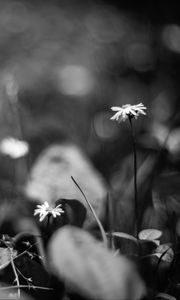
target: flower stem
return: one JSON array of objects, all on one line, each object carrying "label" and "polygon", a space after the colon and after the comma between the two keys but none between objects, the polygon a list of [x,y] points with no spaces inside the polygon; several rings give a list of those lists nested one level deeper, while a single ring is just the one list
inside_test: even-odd
[{"label": "flower stem", "polygon": [[138,199],[137,182],[137,159],[136,144],[136,140],[133,125],[131,116],[129,116],[129,120],[131,129],[132,139],[133,146],[134,162],[134,197],[135,215],[134,225],[135,227],[135,234],[136,238],[138,237],[139,225],[139,221],[138,204]]}]

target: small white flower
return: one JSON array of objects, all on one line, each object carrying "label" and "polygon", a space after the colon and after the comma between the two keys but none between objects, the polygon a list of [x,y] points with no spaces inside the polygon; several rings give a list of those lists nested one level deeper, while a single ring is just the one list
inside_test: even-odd
[{"label": "small white flower", "polygon": [[46,201],[41,205],[37,205],[37,209],[34,210],[34,215],[38,215],[39,213],[39,221],[41,222],[45,219],[47,215],[52,215],[54,219],[55,218],[58,216],[59,216],[63,213],[64,213],[63,209],[61,208],[61,204],[60,204],[54,208],[51,207],[47,201]]},{"label": "small white flower", "polygon": [[116,111],[115,115],[110,118],[111,120],[115,120],[119,122],[120,123],[122,121],[126,121],[129,117],[137,119],[140,114],[146,115],[147,114],[143,111],[146,109],[147,109],[142,103],[138,103],[140,104],[134,105],[128,104],[124,105],[121,107],[111,107],[111,110]]},{"label": "small white flower", "polygon": [[0,143],[0,151],[1,153],[9,156],[12,158],[17,159],[24,156],[28,153],[29,149],[29,146],[27,142],[13,138],[14,137],[5,137]]}]

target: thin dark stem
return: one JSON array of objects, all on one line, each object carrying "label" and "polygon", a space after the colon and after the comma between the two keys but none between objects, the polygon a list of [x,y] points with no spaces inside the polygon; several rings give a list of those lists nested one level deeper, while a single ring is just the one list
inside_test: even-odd
[{"label": "thin dark stem", "polygon": [[137,157],[136,146],[136,142],[134,130],[132,120],[132,119],[129,115],[129,120],[131,129],[132,139],[133,146],[134,162],[134,196],[135,214],[135,218],[134,222],[135,228],[135,236],[138,237],[139,226],[138,221],[139,223],[138,205],[138,199],[137,182]]},{"label": "thin dark stem", "polygon": [[34,239],[37,241],[27,249],[25,250],[27,251],[32,247],[35,245],[36,245],[38,252],[39,255],[42,259],[42,263],[44,267],[46,270],[48,269],[47,264],[45,252],[43,244],[42,237],[38,229],[32,224],[32,232],[28,232],[28,231],[21,232],[15,236],[13,240],[15,244],[24,237],[26,237],[28,235],[34,237]]},{"label": "thin dark stem", "polygon": [[108,247],[108,239],[107,241],[106,233],[101,222],[96,214],[95,210],[94,209],[91,204],[87,198],[85,194],[79,185],[73,177],[72,175],[71,178],[72,180],[80,191],[88,205],[98,225],[102,236],[103,241],[106,247],[107,245]]},{"label": "thin dark stem", "polygon": [[110,249],[114,250],[115,251],[114,237],[112,233],[113,233],[114,229],[114,216],[112,204],[112,198],[109,192],[107,194],[107,220],[109,236],[109,245]]},{"label": "thin dark stem", "polygon": [[47,216],[47,225],[46,223],[47,232],[49,232],[50,228],[50,221],[51,215],[49,213]]},{"label": "thin dark stem", "polygon": [[9,248],[10,253],[11,265],[14,273],[17,286],[18,292],[17,290],[18,294],[18,298],[22,297],[21,296],[20,287],[19,288],[20,284],[19,279],[16,268],[13,257],[13,249],[9,247],[8,250]]}]

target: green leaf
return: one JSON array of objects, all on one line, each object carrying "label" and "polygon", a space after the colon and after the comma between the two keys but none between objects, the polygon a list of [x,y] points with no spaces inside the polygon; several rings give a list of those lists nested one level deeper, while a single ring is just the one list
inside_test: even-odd
[{"label": "green leaf", "polygon": [[131,240],[134,242],[138,243],[138,240],[133,236],[129,234],[122,232],[114,232],[110,234],[112,234],[112,235],[117,237]]},{"label": "green leaf", "polygon": [[176,297],[170,295],[166,293],[158,293],[156,296],[156,298],[160,298],[170,300],[177,300],[177,298],[174,298]]},{"label": "green leaf", "polygon": [[145,229],[141,231],[140,231],[138,235],[139,239],[142,240],[155,240],[159,239],[162,235],[162,231],[155,229]]},{"label": "green leaf", "polygon": [[159,246],[158,246],[155,251],[155,255],[162,260],[171,263],[174,258],[174,252],[172,248],[171,248],[169,244],[163,244]]},{"label": "green leaf", "polygon": [[49,244],[49,252],[50,264],[54,273],[70,287],[71,291],[88,298],[95,299],[102,299],[106,300],[113,299],[126,299],[131,300],[140,299],[145,293],[145,287],[136,270],[134,265],[125,257],[116,254],[112,251],[106,248],[103,243],[100,242],[83,230],[72,226],[64,226],[55,233]]},{"label": "green leaf", "polygon": [[13,250],[8,249],[10,248],[0,247],[0,270],[4,269],[11,261],[11,256],[14,259],[16,257],[17,253],[17,251],[12,249]]}]

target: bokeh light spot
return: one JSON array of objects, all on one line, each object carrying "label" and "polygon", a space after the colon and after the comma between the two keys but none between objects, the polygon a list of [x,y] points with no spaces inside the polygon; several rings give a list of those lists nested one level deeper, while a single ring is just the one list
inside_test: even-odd
[{"label": "bokeh light spot", "polygon": [[22,3],[23,2],[15,1],[9,1],[11,2],[7,2],[6,6],[3,7],[3,13],[1,10],[1,15],[2,21],[1,19],[1,24],[3,24],[4,29],[12,33],[21,33],[25,31],[29,28],[31,22],[30,15],[27,9],[27,6]]},{"label": "bokeh light spot", "polygon": [[170,134],[167,141],[167,147],[169,151],[173,154],[177,154],[178,153],[179,155],[180,151],[180,128],[177,128],[173,130]]},{"label": "bokeh light spot", "polygon": [[68,65],[58,70],[57,74],[58,86],[61,92],[66,95],[82,96],[87,94],[92,90],[93,84],[93,78],[91,73],[86,67],[78,65]]},{"label": "bokeh light spot", "polygon": [[99,42],[106,43],[110,43],[118,40],[124,36],[126,29],[126,23],[128,22],[126,18],[118,13],[114,8],[110,7],[106,8],[107,7],[101,7],[101,8],[94,10],[91,11],[87,16],[85,22],[90,35]]},{"label": "bokeh light spot", "polygon": [[129,65],[135,69],[135,70],[144,72],[150,70],[154,68],[154,61],[155,63],[154,54],[151,46],[145,43],[134,43],[127,46],[126,53],[126,59]]},{"label": "bokeh light spot", "polygon": [[108,112],[101,112],[97,114],[94,119],[94,128],[97,136],[103,139],[111,139],[115,137],[118,133],[118,128],[117,124],[116,124],[109,119],[112,117],[112,114]]},{"label": "bokeh light spot", "polygon": [[166,122],[171,117],[172,113],[172,102],[173,96],[170,92],[170,91],[163,90],[158,93],[158,94],[154,99],[153,103],[152,104],[152,113],[154,118],[160,122]]},{"label": "bokeh light spot", "polygon": [[172,25],[165,26],[162,33],[162,38],[164,43],[166,47],[172,51],[179,53],[180,53],[180,26],[172,24]]},{"label": "bokeh light spot", "polygon": [[24,141],[18,140],[12,137],[7,137],[3,139],[0,144],[0,152],[5,155],[9,156],[14,159],[17,159],[26,155],[29,151],[29,147],[28,143]]}]

